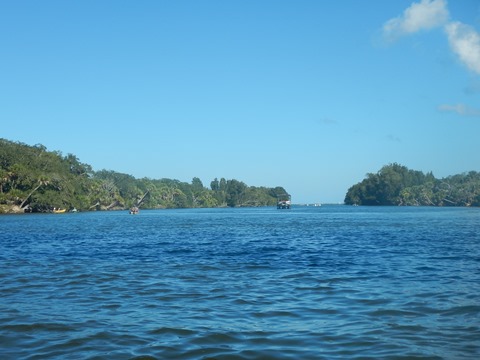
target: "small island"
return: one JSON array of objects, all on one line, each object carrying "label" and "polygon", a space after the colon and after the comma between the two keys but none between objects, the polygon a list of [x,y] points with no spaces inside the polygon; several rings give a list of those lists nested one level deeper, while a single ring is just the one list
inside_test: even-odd
[{"label": "small island", "polygon": [[348,205],[376,205],[399,206],[457,206],[461,207],[480,206],[480,173],[475,171],[451,176],[442,179],[438,179],[430,172],[426,174],[420,171],[411,170],[397,163],[383,166],[377,173],[369,173],[364,180],[348,189],[344,202]]}]

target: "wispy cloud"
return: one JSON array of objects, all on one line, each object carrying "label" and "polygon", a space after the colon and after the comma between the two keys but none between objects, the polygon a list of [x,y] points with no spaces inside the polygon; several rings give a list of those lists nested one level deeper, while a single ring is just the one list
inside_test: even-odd
[{"label": "wispy cloud", "polygon": [[421,3],[414,3],[404,11],[401,16],[388,20],[383,27],[383,33],[385,38],[390,41],[396,40],[398,38],[405,35],[412,34],[421,30],[426,30],[442,26],[447,23],[449,16],[447,5],[445,0],[421,0]]},{"label": "wispy cloud", "polygon": [[465,87],[464,91],[465,93],[470,95],[480,93],[480,81],[474,81]]},{"label": "wispy cloud", "polygon": [[480,109],[473,108],[468,106],[464,104],[459,104],[451,105],[447,104],[443,104],[438,107],[439,111],[446,112],[453,112],[459,115],[464,116],[480,116]]},{"label": "wispy cloud", "polygon": [[401,139],[398,137],[392,134],[388,134],[390,135],[387,135],[387,139],[393,142],[401,142]]},{"label": "wispy cloud", "polygon": [[471,70],[479,74],[480,74],[480,34],[474,30],[471,26],[466,25],[459,22],[453,22],[446,25],[445,28],[451,48],[458,56],[463,63]]}]

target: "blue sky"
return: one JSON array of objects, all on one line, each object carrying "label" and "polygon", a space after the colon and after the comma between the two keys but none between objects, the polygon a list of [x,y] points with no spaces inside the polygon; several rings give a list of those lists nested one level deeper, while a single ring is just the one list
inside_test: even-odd
[{"label": "blue sky", "polygon": [[214,178],[238,179],[252,186],[283,186],[291,193],[293,202],[343,202],[347,189],[384,165],[394,162],[441,177],[480,169],[480,7],[479,1],[410,0],[270,1],[266,0],[196,1],[0,1],[0,137],[73,154],[96,170],[108,169],[140,177],[177,179],[188,182],[198,176],[207,187]]}]

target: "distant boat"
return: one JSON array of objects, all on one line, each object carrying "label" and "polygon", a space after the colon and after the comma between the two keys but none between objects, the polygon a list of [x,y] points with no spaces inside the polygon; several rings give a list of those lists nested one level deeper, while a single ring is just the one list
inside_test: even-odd
[{"label": "distant boat", "polygon": [[290,209],[291,205],[291,196],[288,194],[280,194],[282,195],[277,195],[277,209]]},{"label": "distant boat", "polygon": [[53,209],[53,213],[58,213],[56,214],[61,213],[65,213],[66,211],[66,209]]},{"label": "distant boat", "polygon": [[131,208],[130,207],[129,213],[132,214],[138,214],[139,212],[139,208],[135,206]]}]

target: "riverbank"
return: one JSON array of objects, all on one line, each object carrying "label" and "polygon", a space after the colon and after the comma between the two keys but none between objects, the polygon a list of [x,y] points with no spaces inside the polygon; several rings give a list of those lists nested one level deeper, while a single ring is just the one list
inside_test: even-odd
[{"label": "riverbank", "polygon": [[24,213],[24,210],[17,205],[12,205],[0,204],[0,214],[19,214]]}]

